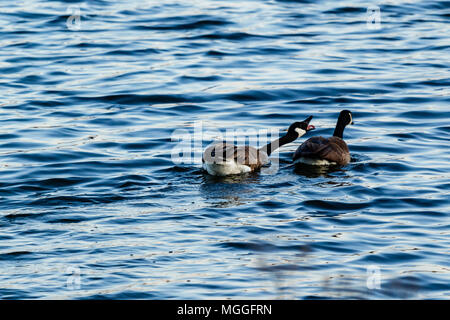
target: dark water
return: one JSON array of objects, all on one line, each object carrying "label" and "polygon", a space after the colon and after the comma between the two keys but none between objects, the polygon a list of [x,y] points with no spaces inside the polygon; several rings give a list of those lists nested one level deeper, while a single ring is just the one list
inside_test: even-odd
[{"label": "dark water", "polygon": [[[397,0],[372,2],[381,8],[381,29],[366,25],[368,1],[255,1],[20,1],[0,4],[0,124],[0,298],[144,298],[149,299],[234,298],[388,298],[450,298],[449,232],[450,228],[450,88],[450,0]],[[291,154],[304,138],[279,150],[279,170],[274,174],[253,174],[218,179],[204,174],[197,163],[173,163],[170,153],[178,143],[171,138],[176,128],[191,133],[200,120],[204,130],[279,130],[313,113],[317,135],[331,135],[339,111],[345,108],[353,112],[355,125],[347,128],[344,134],[352,152],[352,164],[320,172],[290,165]],[[195,147],[197,153],[212,140]]]}]

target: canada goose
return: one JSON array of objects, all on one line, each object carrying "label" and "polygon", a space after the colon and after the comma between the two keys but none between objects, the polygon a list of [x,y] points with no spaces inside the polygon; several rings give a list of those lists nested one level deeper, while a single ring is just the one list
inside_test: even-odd
[{"label": "canada goose", "polygon": [[217,176],[223,176],[251,172],[259,170],[262,166],[269,163],[269,157],[271,153],[281,146],[291,142],[302,136],[307,132],[316,128],[308,123],[312,120],[312,115],[305,120],[301,122],[296,122],[291,125],[287,131],[287,134],[259,149],[249,146],[236,146],[231,144],[227,144],[223,142],[207,147],[202,158],[203,167],[209,174]]},{"label": "canada goose", "polygon": [[302,163],[312,165],[345,165],[349,163],[351,158],[350,156],[349,149],[346,143],[343,139],[343,132],[346,126],[353,123],[352,113],[347,110],[341,111],[332,137],[328,138],[324,138],[320,136],[311,137],[298,147],[293,157],[294,163]]}]

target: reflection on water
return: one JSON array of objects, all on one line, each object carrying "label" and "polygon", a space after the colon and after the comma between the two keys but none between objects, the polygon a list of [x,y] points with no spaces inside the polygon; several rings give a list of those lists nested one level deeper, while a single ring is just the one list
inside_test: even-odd
[{"label": "reflection on water", "polygon": [[329,166],[317,166],[305,164],[296,164],[294,169],[294,173],[310,178],[319,178],[317,177],[333,178],[333,177],[332,173],[337,172],[344,172],[344,169],[341,168],[343,167],[331,165]]},{"label": "reflection on water", "polygon": [[220,177],[222,176],[212,176],[203,172],[202,183],[200,187],[200,192],[203,198],[209,203],[218,208],[242,205],[250,201],[255,201],[257,196],[257,186],[260,182],[260,175],[257,173],[249,173],[241,175],[235,175]]}]

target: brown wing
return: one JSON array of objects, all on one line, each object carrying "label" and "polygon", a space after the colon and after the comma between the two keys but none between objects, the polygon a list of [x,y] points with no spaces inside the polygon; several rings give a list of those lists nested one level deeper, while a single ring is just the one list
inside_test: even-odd
[{"label": "brown wing", "polygon": [[268,157],[266,153],[262,152],[255,148],[250,146],[243,146],[241,147],[237,147],[235,155],[235,161],[240,164],[246,165],[250,167],[252,171],[256,170],[260,168],[264,165],[268,163]]},{"label": "brown wing", "polygon": [[313,137],[304,142],[296,151],[293,159],[294,161],[299,158],[304,157],[304,158],[321,159],[327,160],[331,162],[335,162],[340,165],[344,165],[350,162],[350,155],[348,147],[346,143],[343,139],[336,137],[324,138],[319,136],[317,137]]},{"label": "brown wing", "polygon": [[202,161],[209,163],[216,163],[220,164],[226,160],[233,160],[240,164],[249,166],[251,169],[253,171],[268,163],[268,156],[264,153],[253,147],[249,146],[245,146],[237,147],[237,146],[224,143],[219,143],[214,145],[208,146],[203,155]]},{"label": "brown wing", "polygon": [[234,159],[234,155],[236,151],[237,147],[234,145],[223,143],[216,143],[218,144],[214,144],[207,147],[203,155],[202,162],[205,163],[216,163],[220,164],[226,160],[230,160]]}]

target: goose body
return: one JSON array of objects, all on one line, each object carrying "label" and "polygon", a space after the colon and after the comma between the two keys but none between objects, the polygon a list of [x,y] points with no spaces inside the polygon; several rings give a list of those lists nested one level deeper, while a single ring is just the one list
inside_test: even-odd
[{"label": "goose body", "polygon": [[293,159],[294,163],[301,163],[311,165],[345,165],[349,163],[351,159],[349,149],[347,144],[342,137],[345,126],[349,124],[353,124],[353,121],[351,112],[347,110],[342,110],[339,116],[333,136],[328,138],[317,136],[310,138],[301,145],[299,147],[294,154]]},{"label": "goose body", "polygon": [[305,121],[295,123],[290,126],[286,135],[274,141],[259,149],[249,146],[237,146],[223,142],[211,145],[207,147],[203,155],[202,161],[203,167],[210,175],[223,176],[246,173],[260,170],[262,166],[269,164],[269,157],[271,153],[279,147],[293,141],[307,132],[314,129],[314,126],[308,125],[313,116],[309,116]]},{"label": "goose body", "polygon": [[[267,153],[265,152],[250,146],[242,146],[238,147],[234,145],[223,143],[219,143],[209,146],[205,151],[203,161],[203,168],[211,175],[223,176],[237,174],[246,173],[258,170],[263,166],[269,163],[269,159]],[[210,154],[214,161],[205,161],[206,156]]]}]

